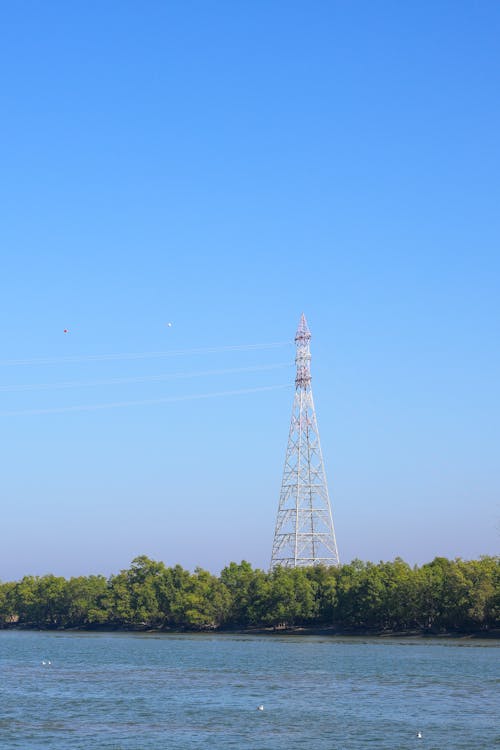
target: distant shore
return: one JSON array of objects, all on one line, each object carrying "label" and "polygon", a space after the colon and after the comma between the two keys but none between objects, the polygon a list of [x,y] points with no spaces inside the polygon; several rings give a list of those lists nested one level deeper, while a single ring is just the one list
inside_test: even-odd
[{"label": "distant shore", "polygon": [[469,561],[438,558],[419,567],[409,565],[400,559],[376,564],[357,560],[337,567],[319,566],[275,569],[269,572],[254,568],[247,562],[231,563],[217,576],[199,567],[192,573],[178,565],[168,568],[164,563],[141,556],[134,559],[129,568],[107,578],[101,575],[79,576],[68,579],[50,574],[42,576],[24,576],[20,581],[0,582],[0,627],[48,630],[66,630],[152,632],[194,632],[262,634],[374,637],[470,637],[497,638],[500,631],[500,557],[486,557]]}]

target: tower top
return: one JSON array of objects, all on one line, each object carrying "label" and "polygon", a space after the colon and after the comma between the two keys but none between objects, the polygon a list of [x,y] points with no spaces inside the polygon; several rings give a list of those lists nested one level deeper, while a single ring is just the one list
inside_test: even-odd
[{"label": "tower top", "polygon": [[311,380],[310,365],[311,356],[310,353],[310,343],[311,335],[304,313],[302,313],[295,337],[296,353],[296,376],[295,383],[297,389],[309,389]]},{"label": "tower top", "polygon": [[295,337],[295,341],[302,340],[310,340],[311,334],[304,313],[302,313],[297,330]]}]

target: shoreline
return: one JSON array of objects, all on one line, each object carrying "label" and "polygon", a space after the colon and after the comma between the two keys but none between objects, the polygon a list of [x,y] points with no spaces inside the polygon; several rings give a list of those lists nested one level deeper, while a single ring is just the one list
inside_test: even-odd
[{"label": "shoreline", "polygon": [[25,625],[14,624],[0,627],[0,631],[16,631],[70,633],[133,633],[147,635],[254,635],[273,637],[278,636],[297,636],[306,637],[310,636],[362,638],[373,638],[377,639],[392,638],[434,639],[489,640],[500,640],[500,628],[487,631],[464,631],[376,630],[364,629],[354,630],[340,629],[332,627],[308,627],[296,626],[275,628],[271,627],[239,628],[200,628],[196,629],[180,628],[153,628],[137,626],[127,627],[123,626],[51,627],[41,627],[34,625]]}]

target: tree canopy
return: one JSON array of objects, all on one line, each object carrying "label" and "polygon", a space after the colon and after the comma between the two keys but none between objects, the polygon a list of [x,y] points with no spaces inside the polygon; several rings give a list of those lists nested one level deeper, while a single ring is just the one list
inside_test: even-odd
[{"label": "tree canopy", "polygon": [[270,572],[255,569],[247,562],[231,563],[216,576],[198,567],[191,573],[180,566],[168,567],[145,556],[134,558],[129,568],[107,578],[97,575],[64,578],[52,575],[26,576],[16,582],[0,582],[0,627],[175,629],[204,630],[289,627],[328,628],[340,632],[482,632],[500,628],[500,557],[486,557],[471,561],[438,557],[425,565],[412,567],[399,558],[391,562],[370,563],[357,560],[339,567],[277,568]]}]

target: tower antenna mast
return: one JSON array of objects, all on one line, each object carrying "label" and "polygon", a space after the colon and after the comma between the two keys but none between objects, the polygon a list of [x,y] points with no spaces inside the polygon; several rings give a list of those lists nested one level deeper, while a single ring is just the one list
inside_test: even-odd
[{"label": "tower antenna mast", "polygon": [[339,565],[339,558],[321,448],[311,385],[310,360],[311,362],[310,345],[311,334],[303,313],[295,336],[296,352],[296,366],[295,393],[281,488],[271,559],[271,570],[277,566],[292,567],[319,565]]}]

